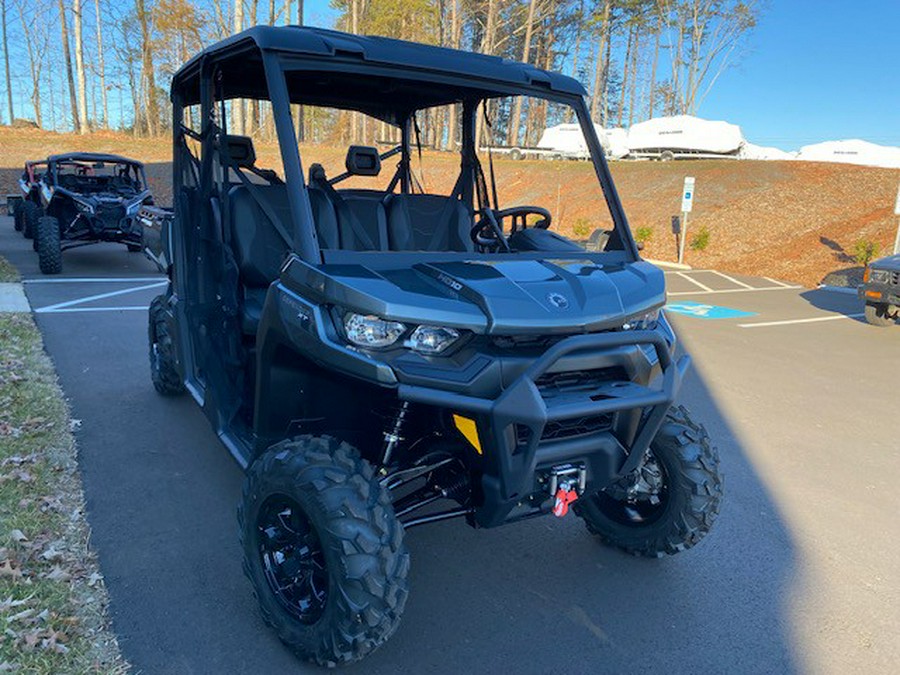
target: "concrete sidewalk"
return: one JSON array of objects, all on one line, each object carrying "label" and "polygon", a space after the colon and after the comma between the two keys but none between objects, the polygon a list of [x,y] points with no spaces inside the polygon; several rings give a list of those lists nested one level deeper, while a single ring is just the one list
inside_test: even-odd
[{"label": "concrete sidewalk", "polygon": [[22,283],[0,283],[0,312],[30,312],[31,308],[24,292]]}]

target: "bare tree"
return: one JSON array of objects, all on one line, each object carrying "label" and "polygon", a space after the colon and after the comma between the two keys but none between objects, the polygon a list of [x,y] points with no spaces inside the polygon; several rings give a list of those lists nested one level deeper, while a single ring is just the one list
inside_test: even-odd
[{"label": "bare tree", "polygon": [[95,0],[96,35],[98,54],[98,74],[101,94],[102,106],[102,126],[105,128],[109,126],[109,118],[108,99],[106,85],[104,54],[102,27],[102,20],[100,0]]},{"label": "bare tree", "polygon": [[[521,61],[528,64],[529,60],[535,18],[536,0],[529,0],[528,10],[525,25],[525,32],[522,57]],[[509,147],[518,145],[519,129],[522,111],[522,96],[516,96],[514,109],[509,127],[508,142]]]},{"label": "bare tree", "polygon": [[[244,122],[244,101],[241,99],[234,99],[231,104],[232,106],[232,129],[235,134],[244,134],[245,125]],[[234,24],[233,29],[235,34],[243,31],[244,15],[244,9],[243,0],[235,0],[234,7]]]},{"label": "bare tree", "polygon": [[151,13],[147,8],[144,0],[135,0],[135,6],[141,34],[141,79],[145,86],[146,105],[144,115],[144,127],[147,133],[156,136],[159,131],[160,116],[159,103],[157,97],[154,63],[151,17]]},{"label": "bare tree", "polygon": [[68,89],[73,129],[77,131],[80,127],[78,109],[75,90],[75,86],[68,35],[68,27],[64,0],[59,0],[59,8],[61,31],[61,45],[63,52],[68,85]]},{"label": "bare tree", "polygon": [[25,10],[26,2],[21,1],[18,8],[29,59],[29,69],[32,80],[32,91],[30,96],[37,126],[43,128],[43,119],[41,105],[41,77],[49,36],[46,8],[41,2],[28,3],[31,9],[31,14],[27,16]]},{"label": "bare tree", "polygon": [[6,0],[0,0],[0,20],[2,20],[2,37],[4,56],[5,75],[7,96],[9,120],[11,125],[14,120],[14,112],[10,73],[9,52],[7,36],[7,11]]},{"label": "bare tree", "polygon": [[72,12],[73,10],[74,28],[76,71],[78,90],[79,120],[79,125],[78,129],[79,133],[84,134],[88,133],[86,82],[83,51],[83,29],[82,4],[83,0],[73,0]]}]

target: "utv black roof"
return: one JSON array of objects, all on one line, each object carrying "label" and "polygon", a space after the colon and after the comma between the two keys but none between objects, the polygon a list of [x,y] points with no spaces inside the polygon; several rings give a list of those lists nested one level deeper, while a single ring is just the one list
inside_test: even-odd
[{"label": "utv black roof", "polygon": [[[295,26],[272,27],[256,26],[212,45],[187,62],[173,77],[172,94],[179,93],[185,105],[199,103],[199,76],[201,65],[205,59],[225,62],[224,98],[265,98],[265,77],[261,76],[263,54],[276,54],[288,60],[288,66],[316,72],[317,76],[307,75],[307,81],[320,86],[291,86],[291,98],[294,103],[323,104],[377,113],[389,107],[400,108],[415,95],[415,106],[438,105],[457,99],[467,91],[512,92],[524,89],[580,96],[587,94],[584,88],[576,79],[503,58],[380,37],[354,35],[326,29]],[[387,91],[383,85],[386,80],[403,80],[423,83],[413,92],[399,87]],[[378,88],[372,80],[382,80]],[[429,90],[427,83],[438,85]]]},{"label": "utv black roof", "polygon": [[122,163],[143,166],[141,162],[133,159],[111,154],[99,153],[75,152],[48,156],[47,162],[57,163],[71,161]]}]

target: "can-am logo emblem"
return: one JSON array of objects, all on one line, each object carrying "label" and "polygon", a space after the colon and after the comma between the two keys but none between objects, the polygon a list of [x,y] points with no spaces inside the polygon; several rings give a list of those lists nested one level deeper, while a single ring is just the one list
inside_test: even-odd
[{"label": "can-am logo emblem", "polygon": [[564,309],[568,307],[569,303],[568,299],[564,296],[558,293],[548,293],[547,298],[548,302],[554,307],[558,309]]}]

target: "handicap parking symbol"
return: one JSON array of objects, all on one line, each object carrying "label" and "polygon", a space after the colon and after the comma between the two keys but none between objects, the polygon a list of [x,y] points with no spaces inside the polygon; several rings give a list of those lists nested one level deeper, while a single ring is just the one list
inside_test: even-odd
[{"label": "handicap parking symbol", "polygon": [[748,312],[725,307],[718,306],[694,302],[686,301],[684,302],[674,302],[666,305],[667,311],[690,316],[703,319],[719,319],[740,318],[744,317],[755,316],[756,312]]}]

